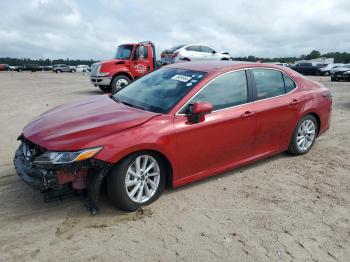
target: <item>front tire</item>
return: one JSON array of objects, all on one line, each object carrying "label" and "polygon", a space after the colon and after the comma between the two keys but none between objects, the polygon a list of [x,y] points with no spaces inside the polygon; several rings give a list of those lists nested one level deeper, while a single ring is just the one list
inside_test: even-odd
[{"label": "front tire", "polygon": [[159,155],[153,152],[144,151],[132,154],[125,158],[113,168],[107,178],[107,189],[108,195],[113,204],[125,211],[134,211],[143,206],[148,205],[158,199],[165,187],[165,176],[166,176],[164,163]]},{"label": "front tire", "polygon": [[310,115],[308,115],[299,121],[299,122],[297,126],[294,131],[288,150],[288,152],[292,154],[293,155],[302,155],[307,153],[312,147],[316,139],[316,137],[318,133],[318,129],[319,127],[317,121],[314,116]]},{"label": "front tire", "polygon": [[128,85],[131,81],[129,78],[123,75],[119,75],[121,76],[117,76],[112,80],[111,84],[111,88],[112,92],[114,92],[118,91]]}]

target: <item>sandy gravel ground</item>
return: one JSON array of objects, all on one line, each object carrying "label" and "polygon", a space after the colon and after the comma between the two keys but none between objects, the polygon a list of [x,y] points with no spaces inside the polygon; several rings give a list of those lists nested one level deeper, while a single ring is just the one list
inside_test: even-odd
[{"label": "sandy gravel ground", "polygon": [[44,203],[40,194],[27,186],[17,178],[11,160],[18,143],[16,139],[24,125],[41,112],[65,102],[102,93],[98,89],[91,86],[87,76],[79,74],[28,73],[0,72],[0,201],[0,261],[350,261],[350,83],[331,83],[328,77],[318,78],[333,91],[334,105],[331,130],[317,140],[314,147],[307,155],[298,157],[281,154],[242,168],[174,190],[169,190],[155,203],[136,213],[122,213],[109,204],[107,199],[103,196],[101,211],[97,216],[91,216],[82,205],[79,198],[49,203]]}]

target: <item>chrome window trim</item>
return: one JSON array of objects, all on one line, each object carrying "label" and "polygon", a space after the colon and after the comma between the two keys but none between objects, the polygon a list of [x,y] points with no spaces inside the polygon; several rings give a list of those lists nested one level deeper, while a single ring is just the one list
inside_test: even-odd
[{"label": "chrome window trim", "polygon": [[[262,99],[249,102],[225,108],[213,111],[211,112],[213,113],[238,107],[258,102],[283,96],[287,95],[295,91],[298,87],[298,85],[291,76],[281,70],[276,68],[266,67],[249,67],[247,68],[242,68],[229,71],[217,76],[211,80],[206,84],[199,90],[179,109],[175,115],[187,115],[185,114],[180,114],[181,110],[183,110],[194,97],[205,88],[213,81],[222,76],[227,74],[243,70],[263,69],[273,70],[278,71],[287,76],[294,82],[295,86],[296,87],[289,92],[278,96],[276,96]],[[249,88],[248,85],[248,80],[247,83],[247,88]]]}]

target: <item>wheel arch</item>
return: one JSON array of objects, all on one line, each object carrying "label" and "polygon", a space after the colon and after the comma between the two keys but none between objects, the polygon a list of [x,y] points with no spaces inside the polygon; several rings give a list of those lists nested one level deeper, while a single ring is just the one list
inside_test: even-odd
[{"label": "wheel arch", "polygon": [[128,77],[132,82],[134,79],[131,73],[126,71],[120,71],[116,73],[113,75],[111,82],[112,80],[113,82],[113,79],[119,76],[124,76]]},{"label": "wheel arch", "polygon": [[315,111],[309,111],[303,115],[299,121],[308,115],[310,115],[314,117],[316,119],[318,127],[317,133],[317,137],[316,135],[317,138],[319,134],[321,129],[321,123],[322,125],[320,117]]}]

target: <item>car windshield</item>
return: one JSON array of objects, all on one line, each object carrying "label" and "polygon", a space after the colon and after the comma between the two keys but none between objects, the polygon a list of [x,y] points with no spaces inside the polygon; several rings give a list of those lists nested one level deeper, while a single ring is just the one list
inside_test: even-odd
[{"label": "car windshield", "polygon": [[118,46],[116,53],[116,54],[115,58],[118,59],[129,59],[132,52],[133,46],[131,45],[120,45],[122,46]]},{"label": "car windshield", "polygon": [[160,113],[167,113],[192,89],[202,80],[206,73],[197,71],[172,68],[161,68],[133,82],[116,93],[113,94],[111,98],[118,102],[126,104],[133,107],[140,108],[144,110]]}]

